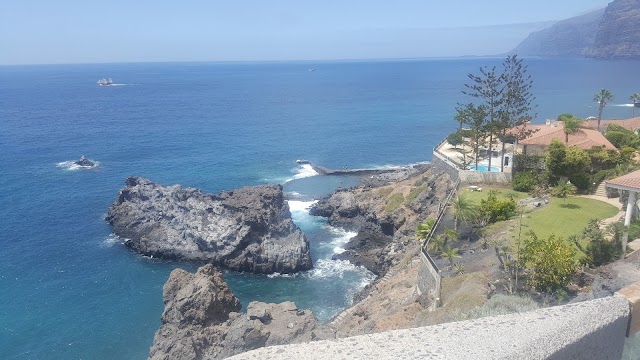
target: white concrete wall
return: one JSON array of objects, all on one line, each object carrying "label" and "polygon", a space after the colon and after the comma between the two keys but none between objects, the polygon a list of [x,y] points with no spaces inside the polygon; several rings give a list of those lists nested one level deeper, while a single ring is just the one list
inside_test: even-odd
[{"label": "white concrete wall", "polygon": [[419,328],[391,331],[340,339],[262,348],[234,356],[232,359],[420,359],[508,359],[601,360],[621,358],[629,319],[629,302],[623,296],[613,296],[579,303],[542,309],[525,313],[499,316]]}]

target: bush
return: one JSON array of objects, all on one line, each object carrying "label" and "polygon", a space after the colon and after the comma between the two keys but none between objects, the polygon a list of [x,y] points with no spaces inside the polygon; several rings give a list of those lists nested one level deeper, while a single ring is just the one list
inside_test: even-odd
[{"label": "bush", "polygon": [[530,271],[527,282],[535,289],[551,293],[568,285],[577,269],[577,264],[575,260],[575,250],[570,246],[560,237],[557,238],[553,235],[546,239],[540,239],[532,231],[521,251],[521,260],[525,268]]},{"label": "bush", "polygon": [[514,190],[524,192],[528,192],[532,190],[537,184],[537,174],[533,171],[529,171],[523,172],[516,173],[513,179],[512,184]]},{"label": "bush", "polygon": [[621,223],[613,224],[607,229],[612,236],[611,241],[605,239],[604,233],[600,228],[600,221],[596,220],[591,220],[582,232],[582,238],[588,242],[586,249],[582,248],[575,237],[573,241],[578,248],[584,252],[587,256],[584,262],[590,266],[601,266],[612,262],[618,259],[621,254],[621,244],[622,232]]},{"label": "bush", "polygon": [[590,178],[587,174],[583,173],[578,173],[569,177],[570,182],[580,191],[583,192],[588,191],[592,186],[592,184]]},{"label": "bush", "polygon": [[608,131],[605,136],[616,148],[620,148],[624,146],[632,146],[634,142],[634,137],[633,133],[627,133],[616,131]]},{"label": "bush", "polygon": [[503,221],[509,219],[517,214],[517,207],[515,201],[512,199],[504,199],[498,200],[497,198],[496,191],[491,190],[486,199],[481,200],[480,208],[479,210],[482,217],[488,219],[488,222],[492,223],[498,221]]}]

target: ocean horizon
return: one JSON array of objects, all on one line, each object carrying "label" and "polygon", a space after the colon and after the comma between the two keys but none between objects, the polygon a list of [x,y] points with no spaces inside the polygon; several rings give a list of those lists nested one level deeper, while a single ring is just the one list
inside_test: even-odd
[{"label": "ocean horizon", "polygon": [[[244,306],[254,300],[273,302],[290,300],[326,321],[350,304],[353,295],[373,279],[372,273],[346,262],[330,260],[355,233],[326,225],[326,220],[308,214],[312,202],[339,187],[357,184],[357,177],[317,177],[311,169],[294,161],[304,159],[329,168],[371,168],[419,163],[431,160],[432,148],[459,125],[453,120],[456,104],[469,101],[461,94],[469,72],[477,72],[478,67],[500,65],[502,57],[344,61],[132,63],[0,66],[0,150],[0,202],[0,255],[0,359],[79,359],[146,358],[163,311],[162,288],[171,270],[180,267],[193,272],[198,264],[168,262],[142,256],[126,248],[103,219],[127,176],[141,176],[164,185],[179,184],[211,193],[265,183],[284,184],[293,218],[311,242],[314,270],[294,275],[254,275],[225,271],[225,278]],[[592,96],[601,88],[611,89],[615,100],[604,109],[604,118],[628,118],[633,114],[627,98],[638,91],[633,76],[637,62],[581,59],[524,58],[534,82],[533,94],[537,97],[536,124],[567,112],[583,118],[598,115]],[[82,155],[99,163],[94,169],[83,169],[72,165]],[[95,81],[112,77],[115,86],[99,87]]]}]

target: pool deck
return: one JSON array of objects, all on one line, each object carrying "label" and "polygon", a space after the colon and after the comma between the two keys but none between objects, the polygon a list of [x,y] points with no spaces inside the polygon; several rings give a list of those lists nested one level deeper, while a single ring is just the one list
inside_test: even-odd
[{"label": "pool deck", "polygon": [[[462,156],[461,151],[465,151],[469,153],[468,158],[472,158],[473,150],[470,146],[464,145],[454,147],[445,140],[435,150],[457,164],[462,168]],[[492,169],[497,169],[497,172],[500,172],[500,157],[492,157]],[[505,149],[507,155],[513,152],[514,145],[510,144],[506,144]],[[477,164],[480,166],[488,166],[488,159],[484,159]],[[512,170],[511,164],[504,167],[504,172],[509,174]],[[469,165],[473,171],[475,166]],[[511,154],[511,159],[513,156]],[[497,164],[499,166],[494,166]]]}]

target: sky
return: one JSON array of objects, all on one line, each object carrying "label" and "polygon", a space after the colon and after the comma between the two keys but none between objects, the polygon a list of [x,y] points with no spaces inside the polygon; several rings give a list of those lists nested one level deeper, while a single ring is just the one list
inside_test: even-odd
[{"label": "sky", "polygon": [[189,0],[179,1],[157,0],[55,0],[9,0],[0,2],[0,64],[102,63],[109,62],[313,60],[436,57],[501,54],[513,48],[531,32],[546,27],[553,22],[605,7],[610,0],[539,0],[535,2],[511,0],[339,0],[306,1],[302,0]]}]

